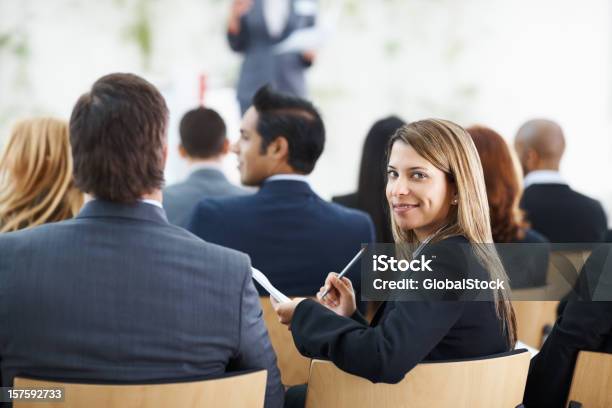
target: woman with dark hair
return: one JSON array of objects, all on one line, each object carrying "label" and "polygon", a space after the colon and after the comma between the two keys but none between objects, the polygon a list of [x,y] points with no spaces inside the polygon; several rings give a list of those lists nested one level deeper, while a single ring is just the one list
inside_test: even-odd
[{"label": "woman with dark hair", "polygon": [[387,203],[385,197],[386,176],[385,177],[388,142],[392,136],[405,122],[397,116],[389,116],[374,123],[367,135],[363,147],[357,192],[341,196],[332,197],[332,201],[342,205],[368,212],[375,226],[377,242],[392,243],[394,241],[391,229]]},{"label": "woman with dark hair", "polygon": [[[466,129],[472,138],[479,154],[483,169],[490,212],[491,226],[493,239],[496,244],[511,243],[536,244],[549,242],[541,234],[531,229],[523,211],[518,207],[522,194],[522,186],[518,168],[512,157],[511,151],[503,138],[498,133],[491,129],[483,126],[473,126]],[[510,246],[503,247],[500,254],[513,288],[541,286],[546,284],[546,274],[548,262],[548,246],[534,245],[530,247],[523,246],[514,248]],[[525,250],[529,251],[530,256],[525,256]],[[515,251],[517,256],[511,256]]]}]

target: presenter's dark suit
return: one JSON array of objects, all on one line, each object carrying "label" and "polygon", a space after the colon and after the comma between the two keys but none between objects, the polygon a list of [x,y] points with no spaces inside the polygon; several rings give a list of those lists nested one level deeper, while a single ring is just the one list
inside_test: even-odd
[{"label": "presenter's dark suit", "polygon": [[607,231],[607,224],[606,215],[600,203],[571,189],[567,184],[552,184],[532,184],[525,189],[520,205],[525,211],[532,228],[541,233],[553,243],[574,243],[603,242]]},{"label": "presenter's dark suit", "polygon": [[[388,301],[383,303],[375,315],[370,325],[357,313],[351,318],[341,317],[313,300],[304,300],[297,306],[291,324],[291,331],[298,350],[305,356],[329,360],[342,370],[374,382],[397,383],[413,368],[422,361],[430,361],[479,357],[508,351],[509,347],[496,314],[493,302],[483,301],[468,302],[431,300],[417,301]],[[445,248],[442,252],[436,251],[432,269],[435,277],[456,276],[463,274],[457,268],[466,263],[455,244],[465,245],[468,241],[462,237],[453,237],[442,241]],[[481,266],[479,271],[471,271],[484,279],[489,279],[486,271]],[[430,259],[427,248],[423,253]]]},{"label": "presenter's dark suit", "polygon": [[582,350],[612,353],[612,301],[587,301],[593,297],[597,298],[606,290],[606,298],[610,298],[612,290],[609,285],[612,280],[612,253],[610,247],[606,246],[595,250],[585,264],[577,282],[578,298],[570,298],[539,353],[532,360],[524,400],[527,408],[562,408],[566,402],[578,353]]},{"label": "presenter's dark suit", "polygon": [[[286,180],[265,181],[257,194],[245,196],[202,200],[197,206],[188,229],[203,239],[247,253],[251,258],[253,266],[261,270],[278,289],[291,296],[314,296],[323,284],[326,276],[331,271],[339,272],[360,249],[362,243],[370,243],[375,238],[370,218],[364,213],[324,201],[304,181]],[[350,273],[350,278],[359,281],[360,270],[357,264]],[[266,296],[267,292],[260,288],[260,294]]]},{"label": "presenter's dark suit", "polygon": [[248,194],[247,190],[231,184],[220,170],[212,169],[200,169],[192,172],[185,181],[166,187],[163,192],[163,203],[169,222],[180,227],[186,228],[195,205],[202,199],[206,197],[216,197],[242,195]]},{"label": "presenter's dark suit", "polygon": [[283,403],[283,392],[275,357],[261,315],[260,303],[252,281],[249,258],[244,254],[205,242],[186,231],[167,222],[163,209],[147,203],[126,205],[96,200],[86,204],[75,219],[0,235],[0,361],[2,386],[10,386],[17,375],[83,380],[142,381],[175,379],[200,376],[218,376],[227,371],[260,368],[268,370],[266,407],[280,407]]},{"label": "presenter's dark suit", "polygon": [[318,0],[287,0],[290,4],[288,19],[285,28],[278,37],[273,37],[269,34],[264,15],[264,0],[254,0],[252,8],[241,19],[241,31],[236,35],[228,34],[228,40],[232,50],[243,53],[244,57],[237,86],[237,95],[242,114],[250,106],[252,97],[259,88],[270,83],[276,90],[302,97],[306,95],[305,71],[310,65],[298,51],[279,53],[274,49],[277,45],[300,29],[311,28],[315,25],[318,4]]}]

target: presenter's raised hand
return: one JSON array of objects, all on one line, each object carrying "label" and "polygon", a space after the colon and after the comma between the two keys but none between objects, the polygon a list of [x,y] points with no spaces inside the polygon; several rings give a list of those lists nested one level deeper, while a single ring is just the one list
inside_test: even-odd
[{"label": "presenter's raised hand", "polygon": [[302,57],[306,63],[311,64],[313,63],[315,59],[317,54],[315,50],[309,50],[302,53]]},{"label": "presenter's raised hand", "polygon": [[282,303],[278,302],[270,295],[270,301],[274,309],[278,316],[280,324],[281,323],[289,326],[292,320],[294,313],[295,309],[299,303],[306,298],[297,298],[293,299],[289,302]]},{"label": "presenter's raised hand", "polygon": [[[338,273],[332,272],[328,274],[324,285],[317,294],[318,301],[329,309],[342,316],[349,317],[356,311],[356,302],[354,290],[351,282],[347,277],[338,278]],[[326,295],[322,297],[323,293],[329,288],[329,290]]]},{"label": "presenter's raised hand", "polygon": [[232,4],[231,11],[231,17],[234,18],[240,18],[250,10],[253,5],[253,0],[234,0]]},{"label": "presenter's raised hand", "polygon": [[243,15],[249,12],[249,11],[253,5],[253,0],[234,0],[232,3],[229,19],[228,26],[228,30],[230,33],[235,35],[239,33],[241,28],[240,25],[240,20]]}]

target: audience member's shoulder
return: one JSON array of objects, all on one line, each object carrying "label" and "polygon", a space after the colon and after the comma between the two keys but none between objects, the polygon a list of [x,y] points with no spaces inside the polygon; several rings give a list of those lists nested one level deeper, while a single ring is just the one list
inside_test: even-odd
[{"label": "audience member's shoulder", "polygon": [[350,208],[344,205],[334,202],[325,202],[332,210],[336,212],[340,215],[350,218],[369,219],[369,215],[365,212],[354,208]]},{"label": "audience member's shoulder", "polygon": [[584,197],[585,202],[588,203],[589,208],[593,211],[595,211],[601,214],[605,214],[603,207],[599,201],[591,197],[578,193],[583,197]]},{"label": "audience member's shoulder", "polygon": [[423,253],[427,255],[434,255],[438,256],[442,254],[449,258],[462,258],[465,250],[470,244],[469,240],[464,235],[452,235],[454,236],[447,237],[439,241],[431,243],[425,246]]},{"label": "audience member's shoulder", "polygon": [[0,233],[0,245],[19,244],[23,244],[30,243],[55,237],[70,229],[72,225],[78,223],[78,219],[73,218],[71,219],[48,223],[32,227],[10,232]]},{"label": "audience member's shoulder", "polygon": [[593,198],[581,193],[574,190],[572,190],[576,196],[580,198],[584,204],[585,206],[589,206],[592,210],[598,211],[602,211],[603,213],[603,207],[599,201]]},{"label": "audience member's shoulder", "polygon": [[185,190],[186,186],[187,186],[185,182],[180,182],[166,186],[163,190],[164,199],[168,196],[175,196],[179,194]]},{"label": "audience member's shoulder", "polygon": [[203,199],[198,202],[195,208],[195,213],[205,213],[224,212],[233,210],[235,208],[246,208],[246,205],[250,203],[254,198],[254,194],[243,194],[241,195],[219,197],[208,197]]},{"label": "audience member's shoulder", "polygon": [[[475,272],[480,273],[481,271],[475,262],[474,253],[474,249],[469,240],[465,237],[460,235],[456,235],[426,245],[420,254],[432,261],[432,268],[435,272],[437,278],[459,279],[473,275]],[[472,270],[476,265],[476,271]]]},{"label": "audience member's shoulder", "polygon": [[207,262],[218,260],[223,262],[223,264],[232,266],[241,266],[250,265],[250,257],[246,254],[242,252],[206,241],[189,231],[181,227],[168,223],[166,227],[167,239],[174,239],[182,242],[184,247],[191,248],[191,253],[201,257]]},{"label": "audience member's shoulder", "polygon": [[229,183],[228,184],[228,188],[230,191],[230,195],[227,195],[227,197],[238,196],[244,196],[248,195],[252,196],[254,193],[254,191],[246,188]]},{"label": "audience member's shoulder", "polygon": [[332,202],[351,208],[357,208],[357,194],[355,193],[350,193],[352,194],[341,195],[332,197]]}]

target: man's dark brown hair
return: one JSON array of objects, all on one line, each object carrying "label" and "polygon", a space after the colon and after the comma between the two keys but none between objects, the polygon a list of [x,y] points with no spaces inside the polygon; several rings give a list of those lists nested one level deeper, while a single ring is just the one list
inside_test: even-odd
[{"label": "man's dark brown hair", "polygon": [[226,126],[224,121],[220,115],[215,111],[209,108],[199,107],[186,113],[181,120],[179,128],[181,143],[186,152],[191,158],[198,159],[206,159],[217,156],[221,154],[226,140]]},{"label": "man's dark brown hair", "polygon": [[154,86],[145,80],[133,74],[116,73],[102,77],[95,82],[89,92],[82,95],[75,105],[70,120],[70,136],[74,165],[74,176],[76,184],[81,190],[98,198],[123,203],[134,203],[144,195],[162,187],[164,180],[164,147],[166,143],[166,131],[168,119],[168,109],[162,96]]}]

